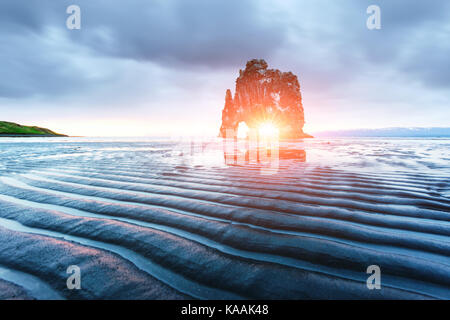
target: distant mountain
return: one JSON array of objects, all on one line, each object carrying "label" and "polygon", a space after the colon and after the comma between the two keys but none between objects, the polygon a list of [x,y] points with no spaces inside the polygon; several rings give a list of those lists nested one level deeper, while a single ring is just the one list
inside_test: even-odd
[{"label": "distant mountain", "polygon": [[313,135],[319,137],[450,137],[450,128],[446,127],[433,127],[429,128],[417,127],[410,128],[392,128],[370,129],[339,130],[335,131],[328,131],[318,132]]},{"label": "distant mountain", "polygon": [[48,129],[35,126],[25,126],[10,122],[0,121],[0,137],[5,136],[11,137],[12,136],[27,136],[25,137],[32,136],[67,136],[65,135],[56,133]]}]

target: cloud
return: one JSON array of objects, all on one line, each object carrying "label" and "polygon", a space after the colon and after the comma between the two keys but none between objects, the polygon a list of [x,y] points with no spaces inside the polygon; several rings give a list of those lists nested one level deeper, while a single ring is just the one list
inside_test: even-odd
[{"label": "cloud", "polygon": [[[386,109],[387,99],[401,111],[426,97],[443,105],[450,101],[450,59],[450,2],[443,0],[431,1],[382,0],[346,1],[323,0],[311,1],[235,0],[223,1],[201,0],[130,0],[125,2],[109,0],[1,0],[0,5],[0,110],[15,114],[9,107],[12,103],[28,108],[39,108],[49,113],[62,103],[71,110],[89,110],[90,114],[102,114],[105,110],[125,113],[130,107],[145,113],[171,116],[189,109],[189,115],[201,114],[213,117],[220,114],[225,89],[233,87],[238,70],[251,58],[265,58],[271,67],[292,71],[299,75],[305,102],[323,106],[331,115],[341,116],[332,106],[350,110],[357,105],[361,114],[371,114],[373,108]],[[370,31],[366,28],[366,7],[375,3],[381,7],[382,30]],[[82,30],[66,29],[66,7],[74,3],[81,7]],[[319,120],[318,114],[306,105],[306,110]]]},{"label": "cloud", "polygon": [[[118,1],[94,1],[80,0],[76,2],[82,9],[82,29],[77,32],[65,29],[66,7],[74,1],[41,1],[31,0],[26,3],[13,0],[6,0],[1,2],[0,25],[1,45],[0,58],[4,65],[2,72],[4,76],[0,80],[0,95],[4,97],[26,97],[36,94],[57,96],[71,91],[78,92],[95,85],[102,86],[108,76],[117,77],[115,73],[110,71],[121,64],[120,59],[157,63],[174,72],[184,68],[207,68],[215,70],[244,63],[247,57],[267,56],[282,45],[284,37],[283,27],[260,19],[258,6],[255,1],[237,0],[218,2],[205,0],[185,1],[147,1],[131,0],[124,4]],[[109,61],[110,67],[102,70],[102,63],[96,69],[97,77],[89,77],[91,64],[89,60],[101,58]]]},{"label": "cloud", "polygon": [[85,23],[86,27],[84,41],[90,46],[101,53],[131,59],[157,61],[163,64],[173,65],[180,64],[191,66],[204,66],[215,68],[242,63],[242,57],[269,55],[282,45],[285,37],[285,29],[283,25],[275,24],[261,18],[257,1],[240,0],[222,1],[199,0],[189,1],[145,1],[128,1],[126,6],[113,6],[110,1],[90,1],[85,12],[102,12],[92,17],[88,16]]}]

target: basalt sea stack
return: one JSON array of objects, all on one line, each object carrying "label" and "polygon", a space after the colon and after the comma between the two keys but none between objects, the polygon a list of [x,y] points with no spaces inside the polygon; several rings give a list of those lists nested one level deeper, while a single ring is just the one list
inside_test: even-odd
[{"label": "basalt sea stack", "polygon": [[302,97],[300,91],[300,86],[296,75],[290,72],[284,72],[274,69],[268,69],[268,64],[262,59],[254,59],[247,62],[245,70],[239,70],[239,76],[236,80],[236,85],[234,99],[230,90],[226,91],[225,104],[222,114],[222,124],[220,130],[220,137],[229,137],[231,131],[235,134],[240,123],[243,122],[251,129],[257,130],[261,124],[269,122],[275,125],[279,130],[279,136],[283,139],[294,139],[312,137],[303,132],[304,120],[304,112],[302,104]]}]

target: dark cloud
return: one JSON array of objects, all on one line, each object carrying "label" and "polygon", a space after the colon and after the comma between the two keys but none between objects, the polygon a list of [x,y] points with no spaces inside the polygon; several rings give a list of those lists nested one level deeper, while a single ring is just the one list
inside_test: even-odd
[{"label": "dark cloud", "polygon": [[83,33],[83,41],[100,53],[134,59],[155,61],[166,64],[178,64],[206,66],[214,68],[233,65],[242,62],[242,57],[249,57],[270,54],[282,45],[286,31],[284,26],[262,20],[260,16],[260,9],[256,1],[242,0],[220,1],[201,0],[187,1],[135,1],[127,1],[126,6],[113,6],[110,1],[88,2],[84,11],[86,12],[85,29]]},{"label": "dark cloud", "polygon": [[[244,0],[218,1],[201,0],[189,1],[154,1],[132,0],[126,2],[116,1],[88,0],[68,1],[28,0],[30,1],[4,0],[0,5],[0,56],[3,66],[3,76],[0,82],[0,94],[4,97],[30,96],[34,94],[55,95],[65,94],[72,89],[78,93],[84,88],[95,86],[95,80],[85,76],[85,69],[80,65],[82,56],[88,54],[93,57],[115,58],[157,63],[168,68],[191,68],[195,67],[220,68],[240,65],[249,57],[267,56],[283,45],[285,34],[284,27],[261,19],[257,2]],[[74,3],[82,8],[82,30],[68,31],[65,26],[67,6]],[[98,73],[103,71],[100,67]]]},{"label": "dark cloud", "polygon": [[348,24],[353,24],[357,21],[356,16],[371,4],[376,4],[380,6],[381,12],[382,29],[370,32],[366,29],[362,28],[353,34],[353,43],[346,43],[352,52],[360,52],[368,64],[377,65],[391,71],[398,71],[412,78],[411,81],[419,80],[425,85],[431,88],[442,85],[450,87],[450,83],[447,69],[448,63],[446,57],[450,56],[450,2],[442,0],[433,1],[383,0],[374,1],[370,0],[360,1],[344,16]]},{"label": "dark cloud", "polygon": [[[259,57],[273,61],[281,68],[299,73],[312,90],[350,85],[361,75],[377,68],[388,73],[397,72],[430,88],[450,88],[449,63],[449,2],[445,0],[427,1],[386,0],[337,2],[333,0],[279,2],[259,0],[234,0],[224,1],[202,0],[131,0],[127,1],[87,0],[2,0],[0,4],[0,59],[2,75],[0,79],[0,96],[15,98],[37,95],[58,96],[72,94],[82,95],[93,88],[106,91],[117,86],[123,71],[122,62],[128,60],[143,64],[155,64],[166,70],[170,78],[180,78],[180,86],[187,78],[185,72],[198,69],[203,74],[228,69],[232,75],[249,59]],[[378,4],[382,11],[382,30],[369,32],[365,25],[367,5]],[[68,31],[65,26],[67,5],[76,4],[82,8],[82,30]],[[160,74],[145,78],[149,87],[158,86]]]},{"label": "dark cloud", "polygon": [[241,62],[243,56],[267,55],[282,45],[286,34],[286,27],[261,18],[261,10],[257,0],[234,0],[222,1],[200,0],[181,1],[177,0],[130,0],[125,3],[121,1],[91,0],[65,0],[61,1],[37,0],[30,0],[26,2],[14,0],[5,0],[1,2],[0,24],[11,26],[5,32],[12,33],[21,33],[23,28],[36,32],[45,33],[48,26],[65,29],[66,9],[69,4],[78,4],[82,10],[82,30],[75,32],[64,30],[71,39],[81,45],[86,45],[102,54],[138,60],[154,60],[164,63],[178,62],[188,64],[214,66],[224,66]]},{"label": "dark cloud", "polygon": [[[308,79],[312,88],[319,90],[353,85],[355,80],[375,70],[379,74],[384,70],[386,75],[394,73],[410,78],[412,83],[418,81],[431,90],[450,87],[448,67],[450,52],[450,2],[442,0],[433,1],[381,0],[370,0],[338,2],[329,0],[318,0],[313,2],[295,1],[295,7],[278,13],[282,16],[293,16],[298,18],[286,19],[291,24],[290,43],[282,48],[283,56],[276,60],[287,68],[291,68]],[[367,7],[374,4],[381,8],[381,30],[368,30],[366,26]]]}]

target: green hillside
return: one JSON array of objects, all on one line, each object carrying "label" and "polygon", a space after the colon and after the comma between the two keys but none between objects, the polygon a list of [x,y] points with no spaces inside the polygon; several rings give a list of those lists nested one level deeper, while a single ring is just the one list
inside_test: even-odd
[{"label": "green hillside", "polygon": [[60,136],[64,136],[64,135],[56,133],[48,129],[35,126],[23,126],[15,123],[0,121],[0,136],[5,135],[9,136],[13,135],[24,136]]}]

